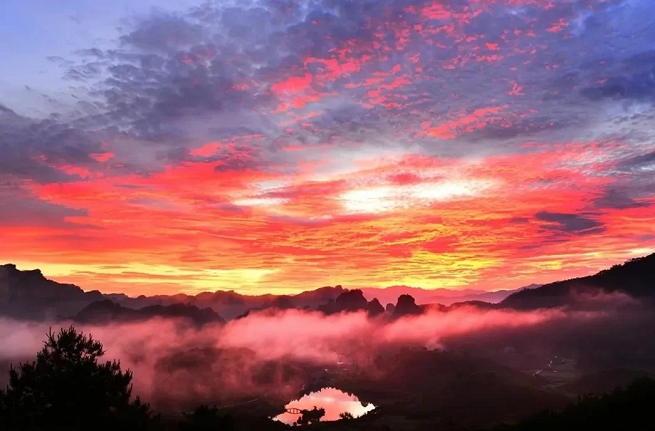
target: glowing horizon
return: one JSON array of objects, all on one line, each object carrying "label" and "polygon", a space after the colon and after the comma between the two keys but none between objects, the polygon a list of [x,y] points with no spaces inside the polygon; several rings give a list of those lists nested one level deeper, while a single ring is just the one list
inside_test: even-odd
[{"label": "glowing horizon", "polygon": [[[655,146],[651,129],[655,100],[653,86],[655,28],[644,18],[655,12],[647,0],[385,0],[294,2],[253,1],[249,7],[215,2],[140,0],[128,9],[126,0],[91,7],[81,7],[73,14],[46,3],[34,7],[9,4],[4,14],[17,24],[0,30],[0,36],[14,42],[0,57],[8,66],[0,75],[0,263],[16,263],[20,269],[40,268],[48,278],[106,292],[122,292],[132,296],[226,290],[249,294],[289,294],[330,285],[352,288],[403,285],[425,288],[501,290],[591,274],[619,262],[655,251]],[[43,34],[26,37],[16,27],[36,25],[48,17]]]}]

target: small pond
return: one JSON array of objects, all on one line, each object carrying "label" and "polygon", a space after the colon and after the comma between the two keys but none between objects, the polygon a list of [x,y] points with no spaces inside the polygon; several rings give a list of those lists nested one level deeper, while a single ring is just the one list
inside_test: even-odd
[{"label": "small pond", "polygon": [[[340,414],[345,413],[350,413],[355,419],[376,408],[374,405],[369,403],[365,405],[360,402],[356,396],[344,392],[335,388],[324,388],[317,392],[313,392],[289,403],[284,407],[288,410],[298,409],[299,410],[311,410],[315,407],[325,409],[325,414],[320,421],[336,421],[341,419]],[[291,413],[287,411],[275,417],[274,419],[289,425],[293,424],[300,418],[300,414]]]}]

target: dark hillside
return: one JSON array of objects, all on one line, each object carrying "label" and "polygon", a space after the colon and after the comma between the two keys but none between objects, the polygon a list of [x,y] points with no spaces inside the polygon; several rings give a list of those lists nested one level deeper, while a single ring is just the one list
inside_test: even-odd
[{"label": "dark hillside", "polygon": [[630,260],[622,264],[616,265],[606,270],[601,271],[594,275],[562,281],[547,284],[535,289],[527,289],[514,293],[501,302],[501,306],[519,309],[530,309],[558,307],[568,304],[572,291],[585,292],[591,292],[601,290],[609,293],[614,292],[623,292],[637,298],[652,297],[655,293],[655,253],[647,256]]}]

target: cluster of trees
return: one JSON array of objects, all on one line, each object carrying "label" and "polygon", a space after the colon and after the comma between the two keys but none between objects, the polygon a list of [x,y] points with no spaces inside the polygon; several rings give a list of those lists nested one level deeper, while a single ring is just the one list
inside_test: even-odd
[{"label": "cluster of trees", "polygon": [[71,327],[60,331],[57,335],[50,332],[41,351],[37,355],[36,361],[21,364],[9,371],[9,383],[6,391],[0,391],[0,427],[9,430],[64,429],[68,430],[107,429],[144,430],[157,429],[161,422],[159,417],[152,414],[148,404],[142,403],[138,397],[132,397],[132,372],[122,371],[117,361],[98,362],[105,352],[101,343]]},{"label": "cluster of trees", "polygon": [[[21,364],[9,371],[9,382],[6,390],[0,390],[0,431],[65,430],[69,431],[84,430],[134,430],[145,431],[166,430],[193,431],[210,430],[233,431],[237,429],[234,418],[215,407],[202,406],[190,413],[183,413],[179,421],[172,424],[153,412],[148,404],[132,396],[132,374],[130,370],[122,371],[118,361],[100,361],[105,352],[102,344],[91,336],[81,333],[71,327],[56,334],[50,332],[35,361]],[[311,410],[303,410],[297,425],[307,425],[318,422],[326,410],[316,408]],[[267,418],[257,418],[256,429],[283,429],[288,427],[280,423],[276,423]]]}]

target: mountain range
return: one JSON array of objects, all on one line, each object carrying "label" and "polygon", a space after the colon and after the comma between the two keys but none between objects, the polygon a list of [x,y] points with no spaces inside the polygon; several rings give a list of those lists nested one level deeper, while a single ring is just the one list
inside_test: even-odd
[{"label": "mountain range", "polygon": [[[139,316],[170,315],[172,309],[162,308],[180,304],[188,306],[185,312],[193,314],[204,309],[209,309],[228,320],[238,317],[251,310],[271,308],[306,308],[315,309],[335,299],[348,290],[339,285],[323,287],[293,295],[275,295],[269,294],[254,296],[240,294],[232,290],[200,293],[196,295],[181,294],[131,297],[121,293],[104,294],[98,291],[85,291],[76,285],[60,283],[45,277],[40,270],[20,270],[13,264],[0,265],[0,315],[31,320],[48,320],[69,318],[80,313],[80,320],[90,321],[94,312],[104,317],[93,318],[97,321],[104,321],[112,317],[135,319]],[[470,289],[458,291],[443,289],[429,290],[405,286],[395,286],[387,288],[365,288],[360,290],[369,302],[376,298],[382,304],[394,304],[400,295],[412,295],[418,304],[437,303],[447,305],[458,302],[473,301],[498,302],[514,291],[510,290],[491,292]],[[137,316],[129,311],[147,309]],[[97,302],[90,311],[84,309]],[[194,317],[195,320],[204,318]]]},{"label": "mountain range", "polygon": [[250,296],[231,291],[204,292],[196,295],[183,294],[130,297],[124,294],[103,294],[98,291],[86,292],[78,286],[60,283],[46,278],[39,270],[22,271],[12,264],[0,265],[0,315],[14,318],[40,321],[71,319],[83,322],[105,323],[111,321],[136,321],[159,316],[187,318],[197,324],[220,322],[244,316],[255,310],[292,308],[320,310],[326,313],[363,310],[374,316],[386,312],[394,315],[415,314],[433,308],[445,311],[466,304],[486,308],[530,309],[560,307],[571,303],[573,293],[621,292],[634,297],[652,297],[655,292],[655,253],[645,257],[634,259],[600,272],[594,275],[541,285],[531,285],[521,289],[490,292],[475,290],[429,290],[405,286],[393,286],[385,289],[369,288],[349,290],[339,285],[333,287],[329,286],[293,295],[272,295]]}]

